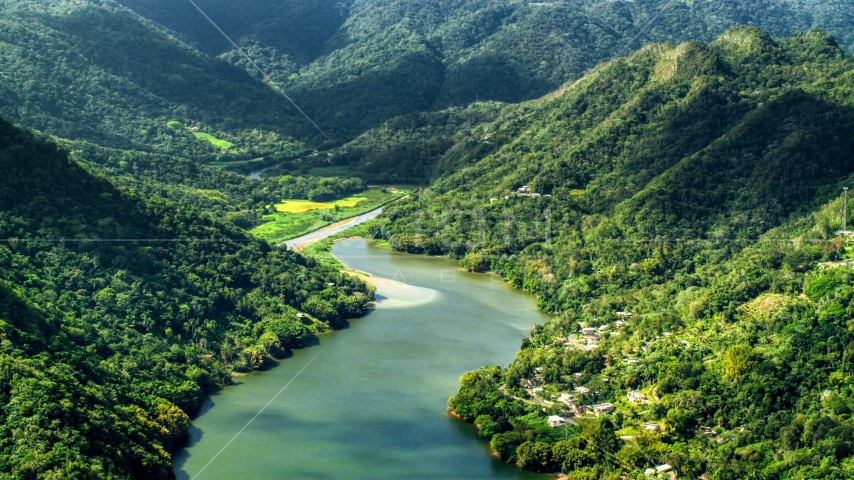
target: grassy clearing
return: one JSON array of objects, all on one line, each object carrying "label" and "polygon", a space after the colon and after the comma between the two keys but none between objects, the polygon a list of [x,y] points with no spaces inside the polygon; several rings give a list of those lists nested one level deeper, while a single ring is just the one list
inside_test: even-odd
[{"label": "grassy clearing", "polygon": [[286,200],[276,206],[277,212],[264,217],[265,223],[252,230],[253,234],[272,243],[279,243],[317,230],[337,221],[357,216],[380,207],[413,191],[412,189],[383,189],[377,188],[367,190],[359,194],[332,202],[313,202],[302,200]]},{"label": "grassy clearing", "polygon": [[235,146],[230,142],[219,139],[209,134],[202,132],[192,132],[194,136],[199,139],[207,141],[216,147],[223,150],[227,150]]},{"label": "grassy clearing", "polygon": [[306,234],[324,227],[333,223],[318,216],[299,214],[291,214],[289,215],[282,215],[264,216],[265,220],[269,220],[272,216],[272,220],[259,226],[252,230],[252,234],[265,239],[272,243],[278,243]]}]

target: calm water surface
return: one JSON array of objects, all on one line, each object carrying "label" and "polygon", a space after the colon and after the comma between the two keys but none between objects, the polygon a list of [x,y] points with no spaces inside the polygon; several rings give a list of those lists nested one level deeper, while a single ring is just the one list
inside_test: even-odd
[{"label": "calm water surface", "polygon": [[240,377],[238,386],[227,388],[209,399],[202,414],[193,422],[190,445],[175,456],[178,479],[537,479],[546,477],[523,472],[490,456],[487,443],[478,438],[473,427],[446,414],[447,399],[457,391],[460,375],[483,365],[509,364],[530,326],[548,319],[537,311],[534,297],[512,289],[494,276],[460,273],[454,261],[388,252],[359,239],[336,243],[333,252],[347,267],[372,274],[378,286],[377,307],[363,318],[352,321],[349,329],[321,336],[318,345],[298,351],[271,370]]}]

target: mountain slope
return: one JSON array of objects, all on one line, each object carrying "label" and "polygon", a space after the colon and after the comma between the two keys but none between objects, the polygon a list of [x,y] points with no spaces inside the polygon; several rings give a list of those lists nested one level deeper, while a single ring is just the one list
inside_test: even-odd
[{"label": "mountain slope", "polygon": [[[837,262],[851,256],[848,241],[832,233],[842,227],[840,192],[854,177],[854,96],[854,61],[825,33],[815,30],[777,41],[761,30],[737,27],[710,44],[649,45],[630,57],[604,64],[573,85],[549,97],[505,111],[489,129],[500,142],[492,154],[439,180],[417,199],[389,209],[372,229],[400,250],[457,256],[466,269],[498,271],[515,286],[537,293],[541,309],[556,314],[552,322],[534,328],[509,368],[485,368],[466,375],[450,407],[468,421],[473,421],[503,459],[532,470],[568,473],[569,478],[622,478],[666,462],[687,478],[847,478],[852,472],[850,435],[854,402],[849,358],[854,341],[847,328],[853,317],[849,267]],[[614,415],[580,417],[581,428],[549,429],[545,415],[567,415],[573,408],[606,402],[616,404]],[[550,402],[530,405],[508,397],[512,395]],[[629,402],[628,392],[641,394],[643,404]],[[597,329],[596,334],[580,335],[580,327]],[[520,195],[522,185],[539,196]]]},{"label": "mountain slope", "polygon": [[[266,64],[267,69],[314,117],[346,137],[397,115],[470,103],[478,99],[516,102],[541,96],[576,78],[599,63],[628,52],[650,41],[710,41],[734,25],[758,25],[778,38],[814,27],[828,27],[845,45],[849,45],[854,8],[846,1],[818,2],[810,0],[735,2],[729,0],[612,2],[598,0],[545,2],[480,0],[413,1],[381,0],[359,0],[315,2],[259,0],[241,4],[240,13],[233,15],[233,1],[209,0],[198,3],[215,21]],[[211,40],[212,28],[204,36],[205,20],[191,7],[161,0],[152,3],[124,0],[123,4],[166,25],[204,50],[221,53],[235,63],[244,64],[241,58],[220,40]]]},{"label": "mountain slope", "polygon": [[[218,158],[247,160],[266,155],[285,157],[296,156],[307,149],[298,139],[311,139],[318,134],[279,93],[248,75],[245,71],[209,57],[177,41],[174,37],[126,11],[90,3],[53,2],[38,8],[6,8],[0,14],[0,108],[7,118],[63,138],[91,140],[104,145],[129,149],[152,150],[205,160]],[[232,143],[232,147],[224,148],[192,133],[190,127]]]},{"label": "mountain slope", "polygon": [[[233,0],[200,0],[199,5],[265,69],[276,86],[293,97],[333,140],[314,129],[275,89],[262,83],[257,71],[187,2],[121,0],[25,2],[10,0],[0,5],[0,108],[6,117],[63,138],[90,140],[113,147],[144,149],[210,161],[255,160],[258,167],[306,157],[313,149],[337,147],[397,116],[436,111],[480,101],[516,102],[539,97],[579,77],[595,65],[625,53],[649,41],[710,41],[732,25],[753,24],[767,29],[776,38],[817,26],[829,28],[845,46],[850,44],[854,7],[842,0],[819,2],[812,0],[737,2],[731,0],[618,2],[587,0],[579,2],[376,0],[254,0],[236,5]],[[198,136],[187,130],[199,126]]]},{"label": "mountain slope", "polygon": [[[325,330],[361,314],[372,294],[364,283],[337,274],[295,254],[277,250],[187,204],[170,202],[135,184],[114,184],[68,160],[68,155],[50,143],[3,121],[0,125],[0,239],[0,370],[0,431],[0,472],[7,478],[172,478],[169,451],[185,437],[189,415],[197,410],[207,392],[230,382],[230,372],[264,367],[291,348],[299,347],[310,333]],[[298,320],[297,309],[311,314],[313,319]]]}]

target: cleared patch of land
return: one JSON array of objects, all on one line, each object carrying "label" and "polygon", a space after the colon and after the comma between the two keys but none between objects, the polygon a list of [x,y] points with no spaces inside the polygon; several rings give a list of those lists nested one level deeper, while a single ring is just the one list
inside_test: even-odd
[{"label": "cleared patch of land", "polygon": [[194,136],[199,139],[207,141],[216,147],[224,150],[228,150],[234,146],[232,143],[225,140],[219,139],[209,134],[202,132],[192,132]]},{"label": "cleared patch of land", "polygon": [[356,195],[330,202],[313,202],[305,200],[285,200],[281,203],[276,205],[276,213],[264,216],[265,223],[252,230],[253,234],[267,240],[272,243],[279,243],[314,231],[325,227],[335,222],[360,215],[380,207],[390,202],[398,199],[413,191],[413,189],[379,188],[372,188]]},{"label": "cleared patch of land", "polygon": [[280,204],[276,204],[276,211],[286,213],[302,213],[317,210],[328,210],[335,209],[336,206],[340,208],[350,208],[354,207],[360,202],[368,200],[366,197],[356,196],[338,200],[331,202],[314,202],[306,200],[287,200]]}]

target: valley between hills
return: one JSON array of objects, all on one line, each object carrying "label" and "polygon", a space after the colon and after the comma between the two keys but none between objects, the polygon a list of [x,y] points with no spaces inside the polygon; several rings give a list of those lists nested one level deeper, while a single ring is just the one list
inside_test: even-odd
[{"label": "valley between hills", "polygon": [[13,479],[314,478],[465,478],[604,480],[653,478],[805,480],[854,478],[854,304],[849,189],[854,171],[854,6],[843,0],[727,1],[274,0],[177,2],[122,0],[0,1],[0,380],[0,477]]}]

